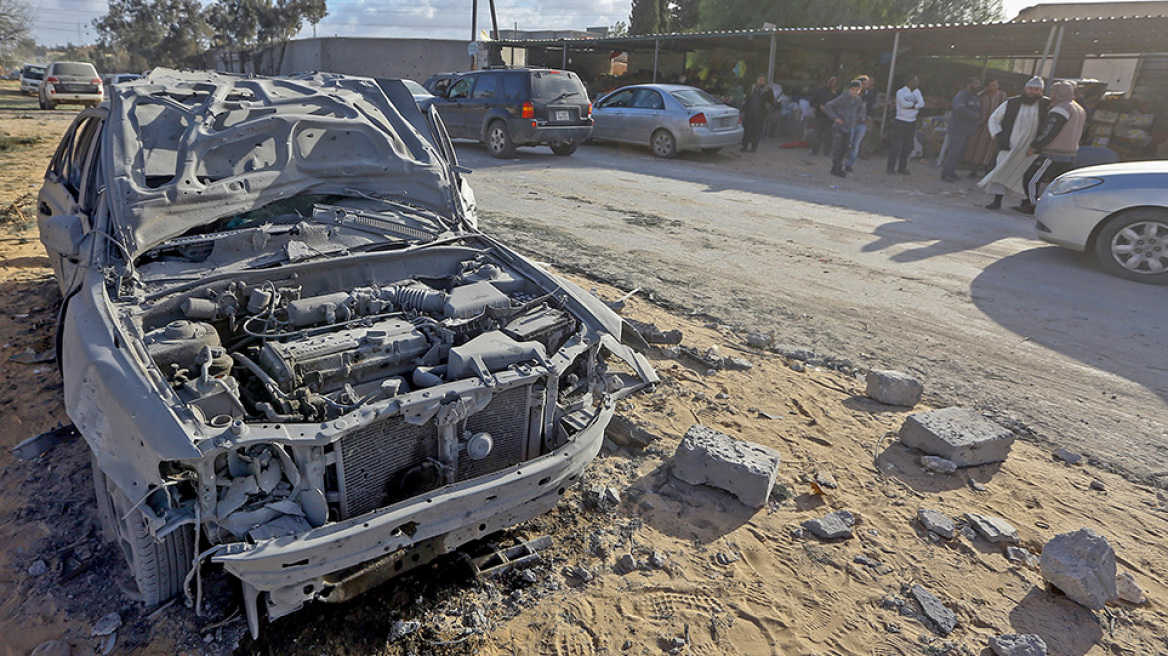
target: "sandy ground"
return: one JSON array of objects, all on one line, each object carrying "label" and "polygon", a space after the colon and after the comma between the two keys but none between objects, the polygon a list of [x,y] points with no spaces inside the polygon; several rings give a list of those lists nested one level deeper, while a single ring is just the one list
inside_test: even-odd
[{"label": "sandy ground", "polygon": [[[216,602],[202,619],[179,603],[151,616],[119,589],[124,573],[114,549],[101,544],[95,523],[87,454],[81,440],[67,441],[31,463],[16,462],[8,451],[22,439],[66,421],[54,364],[17,365],[9,357],[50,347],[58,297],[32,225],[7,222],[0,229],[0,464],[0,648],[0,654],[25,655],[44,639],[69,639],[75,654],[95,653],[101,643],[88,635],[99,617],[116,610],[126,622],[113,653],[406,654],[654,654],[670,652],[673,639],[683,639],[678,654],[988,654],[987,638],[1003,632],[1038,632],[1057,656],[1168,653],[1168,494],[1129,482],[1087,463],[1073,467],[1052,458],[1049,450],[1019,440],[1007,462],[938,475],[927,473],[893,435],[909,410],[873,403],[850,367],[809,366],[800,373],[780,354],[746,347],[741,333],[698,317],[674,315],[636,295],[629,300],[625,316],[684,331],[684,345],[749,359],[752,371],[711,373],[653,351],[662,384],[622,405],[621,413],[659,437],[648,449],[608,449],[552,513],[497,537],[503,544],[547,534],[555,539],[539,565],[497,579],[476,580],[461,574],[457,559],[446,559],[342,606],[315,605],[264,628],[260,641],[239,640],[241,621],[214,628],[234,610],[230,586],[209,575]],[[1101,612],[1090,612],[1045,586],[1036,568],[1006,560],[1002,546],[963,536],[937,542],[914,519],[923,506],[958,518],[969,511],[1004,518],[1017,528],[1024,548],[1036,554],[1053,534],[1089,527],[1110,539],[1123,570],[1134,574],[1150,601],[1141,606],[1118,602]],[[755,512],[720,490],[686,485],[669,475],[669,461],[682,434],[695,422],[777,449],[783,457],[778,486],[769,506]],[[11,86],[0,86],[0,133],[44,136],[44,142],[0,153],[0,209],[34,189],[71,112],[38,113],[12,109]],[[959,627],[946,638],[935,633],[903,590],[915,582],[929,589],[957,613]],[[797,530],[808,519],[845,507],[861,518],[853,539],[824,543]],[[596,504],[596,488],[619,490],[620,504]],[[622,573],[616,562],[629,553],[640,568]],[[40,558],[51,571],[35,578],[26,571]],[[606,299],[621,292],[582,280]],[[811,483],[826,473],[839,484],[835,489]]]}]

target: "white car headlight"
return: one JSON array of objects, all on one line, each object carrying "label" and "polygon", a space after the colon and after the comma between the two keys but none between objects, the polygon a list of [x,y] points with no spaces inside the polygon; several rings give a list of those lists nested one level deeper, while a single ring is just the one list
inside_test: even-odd
[{"label": "white car headlight", "polygon": [[1091,177],[1071,177],[1069,178],[1061,178],[1054,181],[1047,190],[1051,195],[1061,195],[1078,191],[1094,187],[1104,183],[1103,179]]}]

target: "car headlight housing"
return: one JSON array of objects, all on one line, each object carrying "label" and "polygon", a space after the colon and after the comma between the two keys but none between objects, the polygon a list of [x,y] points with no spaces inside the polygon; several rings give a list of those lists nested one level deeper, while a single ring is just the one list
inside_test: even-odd
[{"label": "car headlight housing", "polygon": [[1069,178],[1061,178],[1054,181],[1047,190],[1051,195],[1062,195],[1091,188],[1101,184],[1105,181],[1101,178],[1089,177],[1071,177]]}]

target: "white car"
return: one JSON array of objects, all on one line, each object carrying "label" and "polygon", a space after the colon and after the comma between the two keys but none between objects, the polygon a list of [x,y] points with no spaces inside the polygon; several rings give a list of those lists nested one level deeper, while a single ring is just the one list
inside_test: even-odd
[{"label": "white car", "polygon": [[1145,161],[1085,167],[1064,174],[1051,183],[1039,201],[1036,210],[1038,236],[1045,241],[1074,250],[1092,253],[1106,271],[1121,278],[1152,284],[1168,284],[1168,161]]}]

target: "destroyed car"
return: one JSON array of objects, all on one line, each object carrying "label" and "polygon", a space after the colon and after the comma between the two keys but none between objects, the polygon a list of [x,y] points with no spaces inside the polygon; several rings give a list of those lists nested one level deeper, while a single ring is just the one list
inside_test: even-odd
[{"label": "destroyed car", "polygon": [[64,297],[57,342],[67,411],[92,451],[98,506],[106,536],[120,545],[145,602],[152,606],[193,588],[202,562],[212,561],[240,580],[250,630],[258,635],[261,613],[274,620],[314,600],[339,602],[462,545],[550,510],[597,453],[616,400],[657,379],[645,358],[628,346],[644,344],[605,304],[476,230],[472,197],[437,114],[422,115],[405,87],[327,73],[272,79],[158,69],[143,79],[113,87],[110,101],[77,116],[52,160],[37,204],[40,233]]}]

